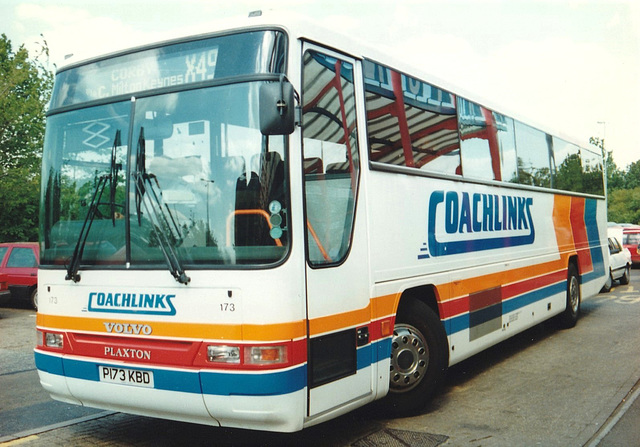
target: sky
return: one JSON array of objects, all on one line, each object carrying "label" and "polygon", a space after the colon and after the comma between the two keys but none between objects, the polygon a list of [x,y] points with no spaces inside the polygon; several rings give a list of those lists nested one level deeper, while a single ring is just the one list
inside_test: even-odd
[{"label": "sky", "polygon": [[293,11],[307,16],[324,26],[359,38],[394,55],[394,59],[407,59],[415,66],[473,94],[472,98],[480,101],[484,98],[499,111],[521,119],[587,146],[591,137],[604,138],[607,151],[612,151],[617,166],[622,169],[640,159],[640,126],[638,122],[640,107],[640,1],[630,0],[262,0],[0,0],[0,33],[6,34],[15,48],[23,44],[34,54],[45,39],[50,51],[50,69],[64,65],[65,54],[97,55],[155,40],[164,40],[177,30],[201,29],[209,23],[241,16],[258,9]]}]

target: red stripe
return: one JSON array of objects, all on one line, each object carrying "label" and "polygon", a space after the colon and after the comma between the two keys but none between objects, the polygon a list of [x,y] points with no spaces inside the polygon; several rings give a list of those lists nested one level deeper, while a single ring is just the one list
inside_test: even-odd
[{"label": "red stripe", "polygon": [[441,303],[442,315],[442,319],[449,318],[485,307],[537,289],[566,280],[566,270],[561,270],[496,288],[489,289]]},{"label": "red stripe", "polygon": [[[42,350],[77,356],[115,361],[122,361],[159,366],[176,366],[186,368],[209,368],[213,369],[258,370],[282,368],[307,363],[307,347],[306,338],[282,343],[256,343],[246,344],[205,341],[181,341],[126,337],[107,335],[81,334],[66,332],[63,350],[41,347]],[[286,362],[276,364],[254,365],[244,365],[244,349],[248,346],[287,346],[287,357]],[[239,364],[227,364],[220,362],[209,362],[207,358],[207,349],[208,345],[229,345],[241,347]]]},{"label": "red stripe", "polygon": [[472,311],[479,310],[502,302],[501,293],[501,286],[489,289],[478,292],[471,293],[469,296],[469,310]]}]

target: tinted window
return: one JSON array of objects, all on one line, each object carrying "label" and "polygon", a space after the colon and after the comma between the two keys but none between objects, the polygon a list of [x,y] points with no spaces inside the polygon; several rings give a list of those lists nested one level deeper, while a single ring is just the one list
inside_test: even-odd
[{"label": "tinted window", "polygon": [[550,155],[551,151],[548,136],[543,132],[520,122],[516,121],[516,142],[519,183],[532,186],[551,187],[551,182]]},{"label": "tinted window", "polygon": [[501,180],[499,146],[496,133],[496,124],[490,111],[479,105],[462,98],[458,98],[458,121],[459,125],[462,167],[462,173],[467,177],[491,180]]},{"label": "tinted window", "polygon": [[503,181],[517,183],[518,179],[517,161],[515,139],[514,119],[494,112],[493,116],[496,127],[498,141],[500,149],[501,175]]},{"label": "tinted window", "polygon": [[629,245],[633,245],[640,244],[640,233],[628,233],[623,235],[624,244]]},{"label": "tinted window", "polygon": [[7,267],[18,268],[33,268],[37,266],[36,256],[31,248],[15,247],[11,252],[9,258],[7,262]]},{"label": "tinted window", "polygon": [[584,149],[581,151],[583,178],[583,188],[582,192],[590,194],[600,195],[604,195],[603,167],[601,157],[597,154]]},{"label": "tinted window", "polygon": [[555,183],[555,188],[563,190],[581,192],[583,189],[583,179],[580,152],[579,147],[554,136],[553,141],[554,156],[557,172]]},{"label": "tinted window", "polygon": [[448,174],[461,174],[460,149],[455,96],[444,90],[373,62],[364,60],[364,69],[366,96],[367,124],[369,136],[369,154],[372,161],[394,165],[412,167],[429,171]]}]

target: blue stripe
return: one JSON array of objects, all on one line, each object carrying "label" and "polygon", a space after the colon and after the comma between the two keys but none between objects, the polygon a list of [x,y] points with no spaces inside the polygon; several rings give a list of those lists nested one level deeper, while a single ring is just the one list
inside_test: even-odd
[{"label": "blue stripe", "polygon": [[254,374],[222,373],[201,371],[200,376],[203,394],[214,395],[254,395],[261,396],[286,394],[297,391],[306,387],[307,381],[307,369],[306,364],[292,369],[284,371],[270,373],[258,372]]},{"label": "blue stripe", "polygon": [[593,271],[582,275],[582,283],[596,279],[603,278],[605,274],[603,251],[601,244],[597,218],[597,205],[598,201],[594,199],[586,199],[585,206],[584,219],[591,256],[593,268]]},{"label": "blue stripe", "polygon": [[566,292],[566,281],[561,281],[561,282],[550,285],[524,294],[503,302],[503,309],[505,314],[509,313],[547,298],[553,295]]},{"label": "blue stripe", "polygon": [[52,374],[59,375],[64,375],[64,372],[62,362],[62,358],[58,356],[50,355],[35,351],[37,352],[34,353],[35,365],[38,370]]},{"label": "blue stripe", "polygon": [[448,336],[466,329],[469,329],[470,325],[469,316],[469,312],[464,314],[449,318],[451,319],[447,320],[449,324],[444,326],[447,332]]},{"label": "blue stripe", "polygon": [[[300,390],[307,386],[307,368],[306,364],[288,370],[273,372],[264,372],[258,371],[251,373],[230,371],[225,373],[209,371],[190,371],[159,368],[142,366],[114,365],[107,362],[95,362],[68,358],[35,351],[35,362],[38,369],[52,374],[90,381],[99,382],[99,366],[123,367],[129,369],[153,372],[154,388],[163,390],[210,395],[279,395],[286,394]],[[357,350],[357,369],[361,370],[382,359],[388,359],[391,351],[391,339],[387,338],[365,345]]]},{"label": "blue stripe", "polygon": [[372,345],[374,343],[370,343],[357,349],[357,370],[360,370],[369,366],[373,363],[374,359],[373,358],[373,353],[375,352]]},{"label": "blue stripe", "polygon": [[163,390],[189,393],[219,395],[269,395],[284,394],[303,389],[306,385],[307,367],[303,365],[286,371],[270,372],[261,372],[254,374],[250,374],[235,372],[224,373],[203,371],[190,371],[139,366],[133,367],[127,365],[113,364],[106,362],[96,362],[65,358],[39,352],[35,352],[35,362],[38,369],[52,374],[90,381],[99,382],[99,366],[123,367],[134,370],[153,372],[154,388]]},{"label": "blue stripe", "polygon": [[[566,290],[566,282],[562,281],[542,288],[531,291],[502,302],[502,312],[505,314],[512,312],[559,293],[564,293]],[[470,328],[470,315],[468,313],[449,318],[445,323],[445,329],[449,336],[459,332]]]},{"label": "blue stripe", "polygon": [[390,337],[383,339],[379,340],[375,343],[376,347],[377,357],[376,361],[387,360],[390,358],[391,353],[392,341]]},{"label": "blue stripe", "polygon": [[476,310],[470,312],[469,321],[470,326],[472,327],[480,325],[488,321],[501,317],[503,313],[503,309],[502,302],[501,302]]}]

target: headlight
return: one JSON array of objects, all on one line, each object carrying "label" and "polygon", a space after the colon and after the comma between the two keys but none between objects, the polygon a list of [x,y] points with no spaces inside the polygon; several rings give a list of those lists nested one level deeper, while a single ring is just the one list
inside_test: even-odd
[{"label": "headlight", "polygon": [[207,358],[209,362],[215,362],[236,364],[240,364],[240,348],[237,346],[209,345],[207,348]]}]

